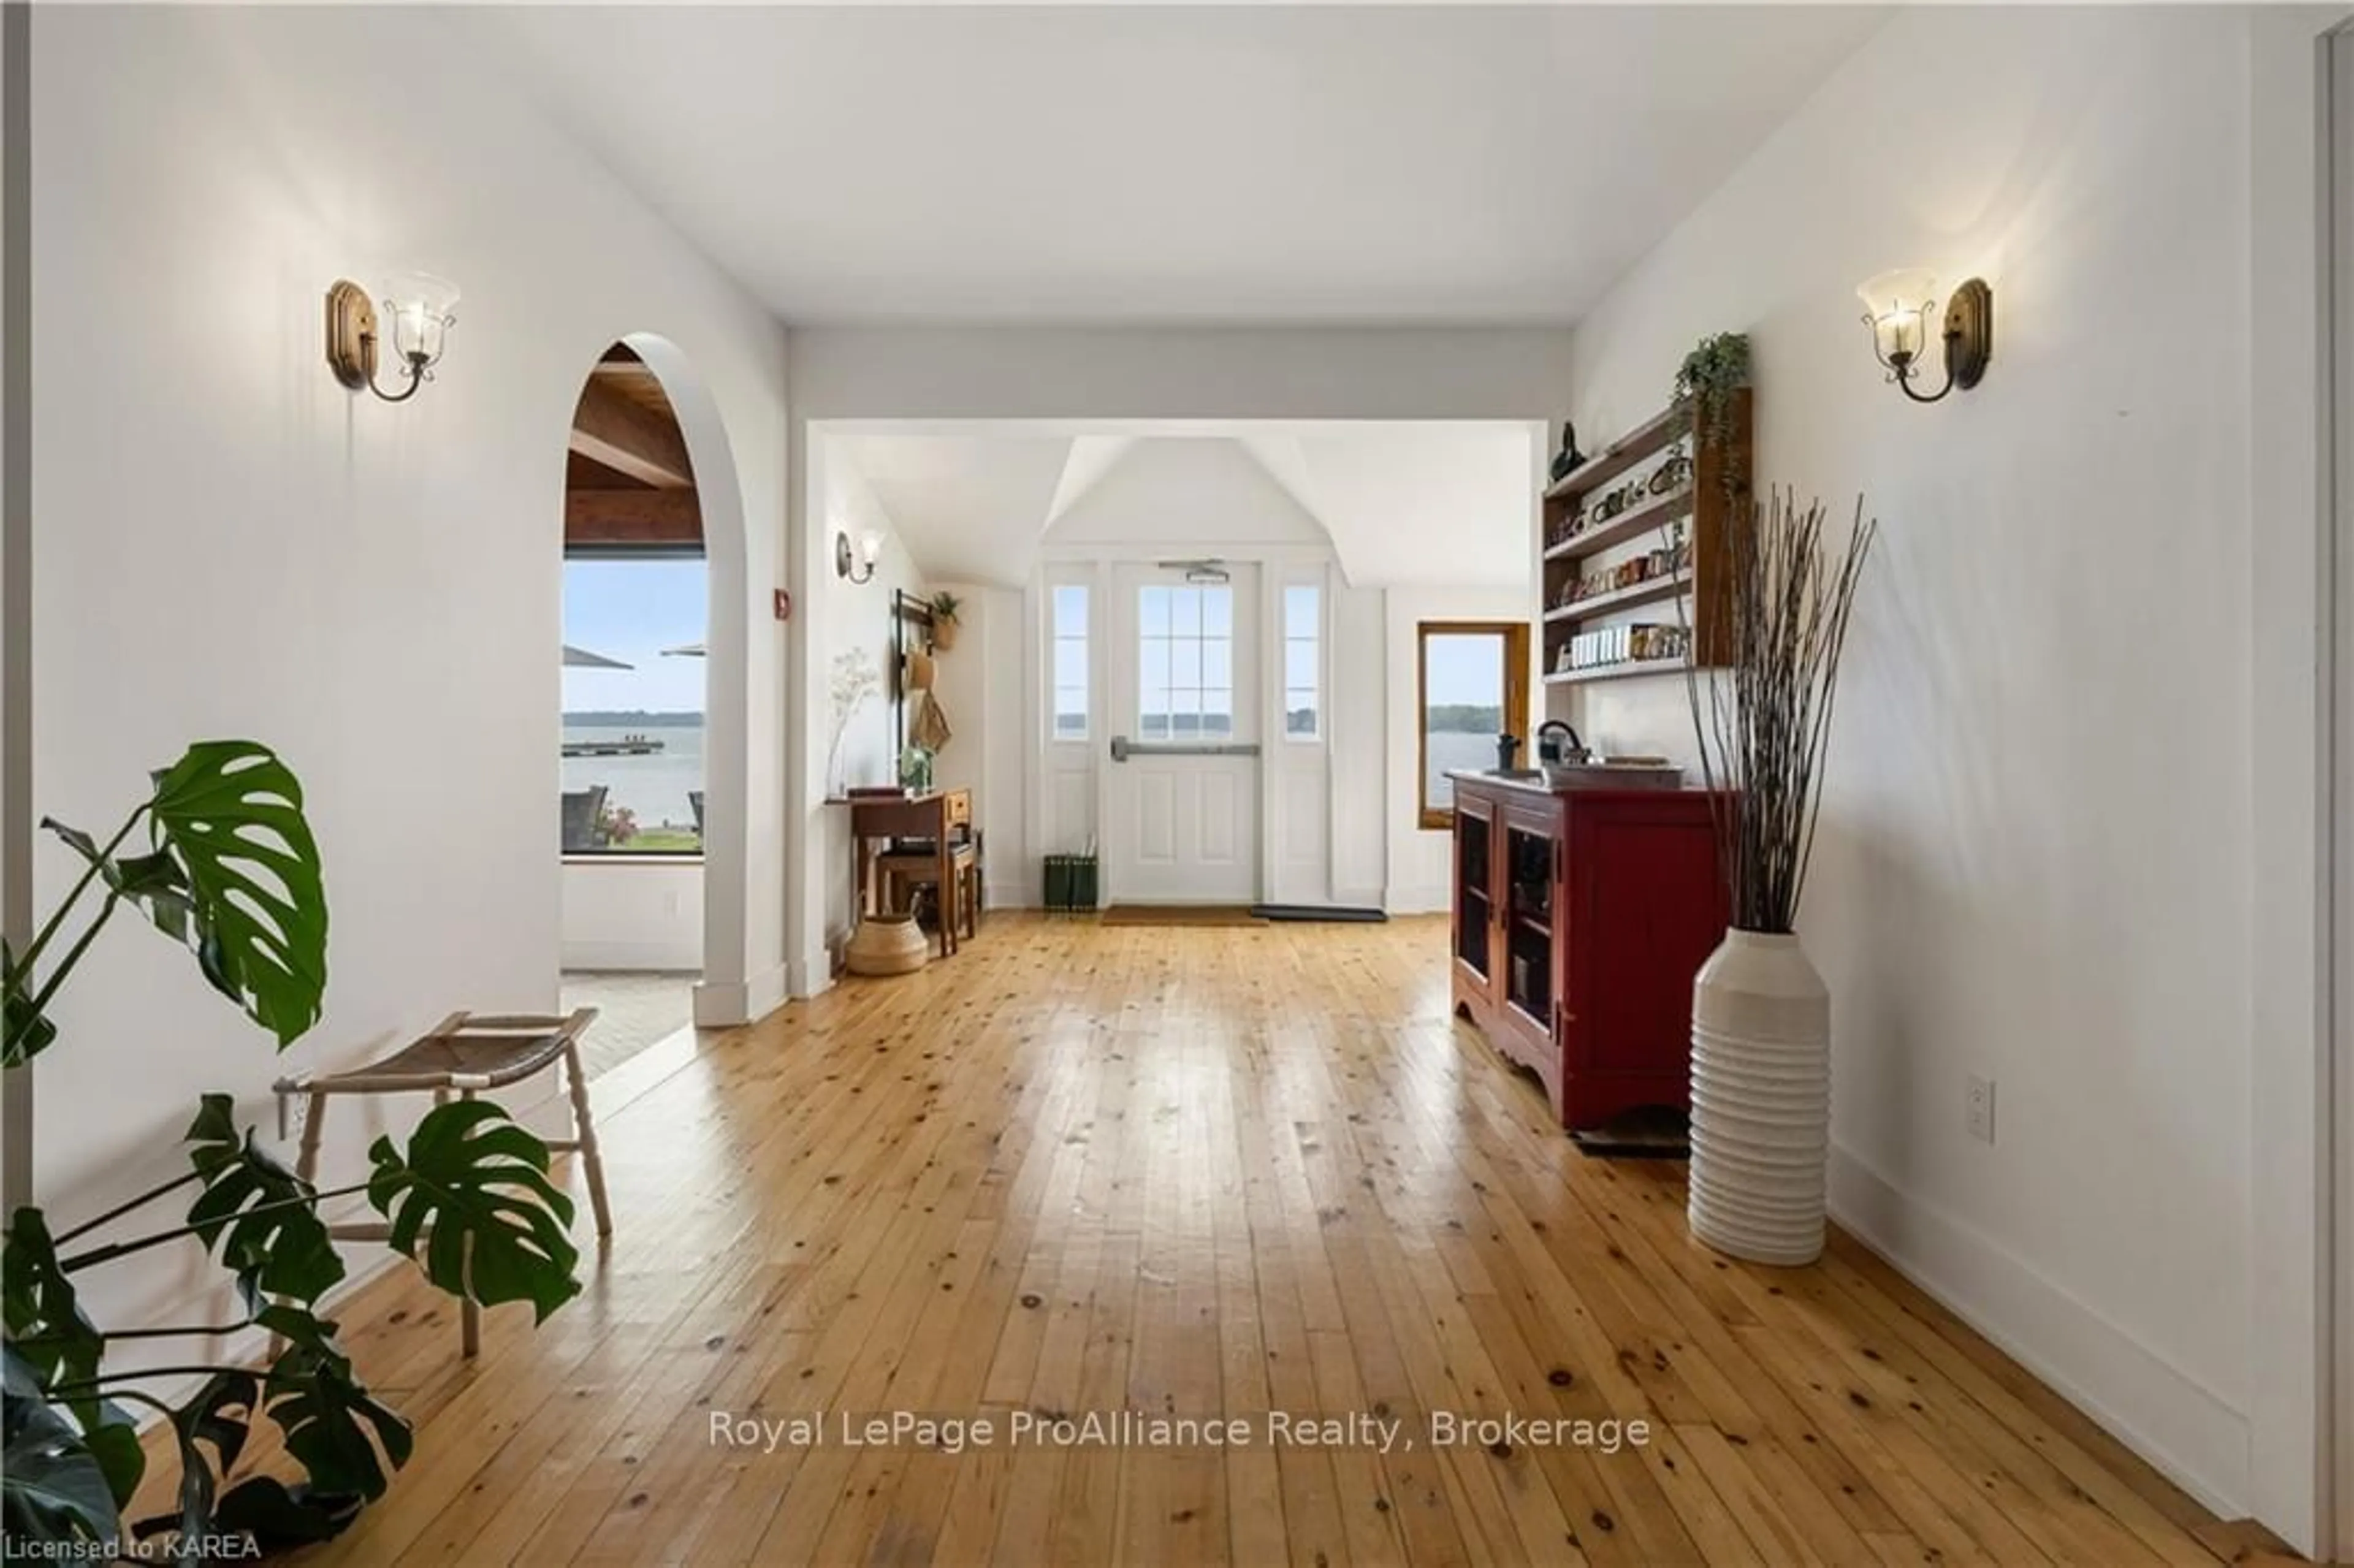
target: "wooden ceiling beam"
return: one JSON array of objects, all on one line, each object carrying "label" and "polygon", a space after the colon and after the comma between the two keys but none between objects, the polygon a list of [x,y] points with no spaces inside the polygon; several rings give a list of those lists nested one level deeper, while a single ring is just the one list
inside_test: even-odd
[{"label": "wooden ceiling beam", "polygon": [[694,479],[684,440],[674,421],[666,419],[627,397],[608,379],[592,378],[576,408],[570,440],[570,450],[619,472],[664,490],[692,489]]},{"label": "wooden ceiling beam", "polygon": [[569,490],[647,492],[650,488],[642,482],[607,467],[576,451],[567,451],[566,484]]},{"label": "wooden ceiling beam", "polygon": [[699,545],[702,535],[698,496],[693,489],[635,490],[572,490],[567,492],[565,540],[568,546],[612,545]]}]

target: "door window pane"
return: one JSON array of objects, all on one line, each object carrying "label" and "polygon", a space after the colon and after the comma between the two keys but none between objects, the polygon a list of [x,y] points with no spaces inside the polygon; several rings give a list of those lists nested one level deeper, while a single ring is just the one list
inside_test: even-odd
[{"label": "door window pane", "polygon": [[1054,707],[1053,736],[1059,740],[1085,740],[1088,733],[1089,710],[1088,643],[1088,590],[1084,585],[1060,585],[1053,588],[1051,599]]},{"label": "door window pane", "polygon": [[1317,586],[1294,584],[1284,589],[1285,735],[1295,739],[1315,739],[1320,736],[1320,590]]},{"label": "door window pane", "polygon": [[1220,584],[1141,587],[1139,602],[1139,731],[1140,738],[1181,742],[1227,738],[1233,735],[1233,610],[1231,588]]}]

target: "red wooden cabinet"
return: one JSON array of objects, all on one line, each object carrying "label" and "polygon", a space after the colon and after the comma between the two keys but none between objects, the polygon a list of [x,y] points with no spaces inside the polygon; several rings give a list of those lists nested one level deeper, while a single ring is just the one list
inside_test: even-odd
[{"label": "red wooden cabinet", "polygon": [[1588,1128],[1638,1107],[1689,1107],[1688,1052],[1692,980],[1725,930],[1727,915],[1706,793],[1698,790],[1586,789],[1558,791],[1473,774],[1454,775],[1452,982],[1454,1002],[1509,1058],[1536,1074],[1564,1128]]}]

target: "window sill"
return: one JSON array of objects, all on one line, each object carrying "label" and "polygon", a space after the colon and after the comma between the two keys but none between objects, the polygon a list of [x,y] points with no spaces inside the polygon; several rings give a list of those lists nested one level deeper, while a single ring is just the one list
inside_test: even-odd
[{"label": "window sill", "polygon": [[561,853],[561,863],[567,866],[579,865],[609,866],[613,865],[702,865],[705,858],[702,853],[657,852],[623,852]]}]

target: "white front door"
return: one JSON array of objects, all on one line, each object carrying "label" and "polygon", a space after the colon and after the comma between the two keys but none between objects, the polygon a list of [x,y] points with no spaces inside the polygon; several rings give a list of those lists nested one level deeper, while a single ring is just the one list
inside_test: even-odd
[{"label": "white front door", "polygon": [[1184,569],[1128,564],[1115,568],[1108,609],[1110,741],[1099,763],[1107,768],[1105,850],[1110,901],[1117,903],[1248,904],[1258,900],[1260,696],[1257,679],[1258,578],[1252,566],[1228,567],[1229,581],[1190,580]]}]

